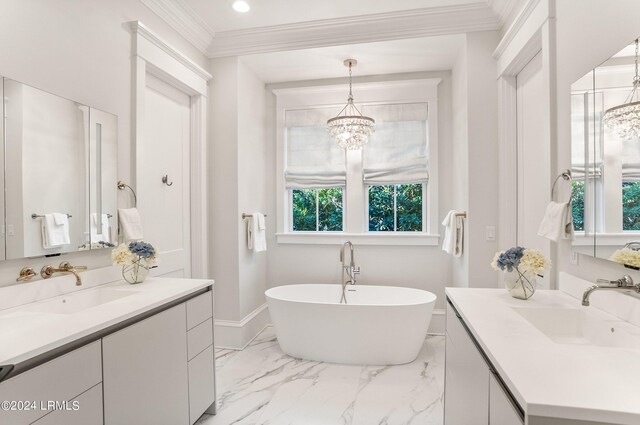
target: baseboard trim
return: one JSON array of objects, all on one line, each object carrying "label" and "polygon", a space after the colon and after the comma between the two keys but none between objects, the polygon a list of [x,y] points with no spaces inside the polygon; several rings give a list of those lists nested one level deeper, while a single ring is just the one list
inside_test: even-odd
[{"label": "baseboard trim", "polygon": [[264,303],[241,320],[239,321],[220,320],[218,319],[214,321],[215,348],[222,349],[242,350],[259,334],[270,324],[270,318],[266,302]]},{"label": "baseboard trim", "polygon": [[428,335],[432,335],[441,336],[445,334],[445,329],[446,313],[445,309],[434,309],[428,331]]}]

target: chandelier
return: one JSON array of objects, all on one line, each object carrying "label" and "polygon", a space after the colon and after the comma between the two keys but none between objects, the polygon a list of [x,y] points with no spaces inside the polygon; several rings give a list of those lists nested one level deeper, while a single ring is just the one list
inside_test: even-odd
[{"label": "chandelier", "polygon": [[341,148],[345,149],[354,150],[359,149],[368,142],[369,137],[374,131],[375,120],[371,118],[363,115],[354,104],[354,100],[352,92],[352,67],[358,64],[355,59],[346,59],[343,64],[349,68],[349,92],[347,104],[338,114],[337,116],[328,120],[327,123],[328,129],[331,136]]},{"label": "chandelier", "polygon": [[639,47],[639,40],[635,39],[635,76],[633,80],[633,88],[630,94],[623,104],[607,109],[603,117],[605,125],[616,132],[622,139],[635,139],[640,138],[640,102],[638,89],[640,85],[640,79],[638,67]]}]

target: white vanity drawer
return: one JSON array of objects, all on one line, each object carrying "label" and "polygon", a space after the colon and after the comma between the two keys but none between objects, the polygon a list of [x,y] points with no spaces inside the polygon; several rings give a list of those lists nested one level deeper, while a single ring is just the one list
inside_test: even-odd
[{"label": "white vanity drawer", "polygon": [[214,359],[214,355],[213,346],[209,346],[206,350],[197,355],[195,358],[188,362],[189,386],[189,408],[190,424],[195,423],[200,416],[205,412],[214,413],[213,409],[208,410],[215,401]]},{"label": "white vanity drawer", "polygon": [[192,329],[188,331],[187,339],[188,345],[188,359],[191,360],[205,349],[213,344],[213,321],[211,317],[209,319]]},{"label": "white vanity drawer", "polygon": [[213,305],[212,290],[205,293],[186,302],[187,308],[187,329],[191,329],[213,316]]},{"label": "white vanity drawer", "polygon": [[[37,403],[51,401],[69,401],[102,381],[101,341],[96,341],[0,383],[0,400],[17,401],[33,401]],[[37,409],[25,411],[0,410],[0,424],[8,424],[15,425],[30,424],[48,413],[46,410]]]},{"label": "white vanity drawer", "polygon": [[69,402],[68,404],[70,408],[77,408],[75,411],[71,410],[63,410],[55,411],[45,416],[33,423],[33,425],[103,425],[102,394],[102,385],[98,384]]}]

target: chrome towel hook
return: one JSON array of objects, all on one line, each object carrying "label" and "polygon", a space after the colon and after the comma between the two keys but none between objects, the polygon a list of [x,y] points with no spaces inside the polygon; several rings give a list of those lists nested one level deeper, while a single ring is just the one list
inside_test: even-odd
[{"label": "chrome towel hook", "polygon": [[173,182],[168,183],[168,175],[166,175],[162,177],[162,183],[163,183],[168,186],[172,186],[173,184]]}]

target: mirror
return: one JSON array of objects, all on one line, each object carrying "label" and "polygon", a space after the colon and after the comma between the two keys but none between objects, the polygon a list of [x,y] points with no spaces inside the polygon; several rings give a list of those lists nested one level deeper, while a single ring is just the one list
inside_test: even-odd
[{"label": "mirror", "polygon": [[[635,125],[627,118],[619,116],[625,105],[639,100],[636,92],[632,96],[636,74],[636,45],[635,40],[571,86],[571,155],[573,215],[576,233],[573,249],[578,252],[619,262],[632,267],[640,267],[640,243],[634,243],[640,240],[640,137],[634,134],[623,133],[629,126],[640,125],[637,117]],[[623,255],[625,246],[639,253],[637,262]]]},{"label": "mirror", "polygon": [[4,77],[2,86],[4,102],[4,147],[3,154],[5,195],[2,210],[6,216],[1,218],[5,228],[3,250],[0,259],[14,259],[51,255],[110,246],[114,240],[114,227],[117,211],[116,190],[117,174],[117,117],[10,79]]}]

